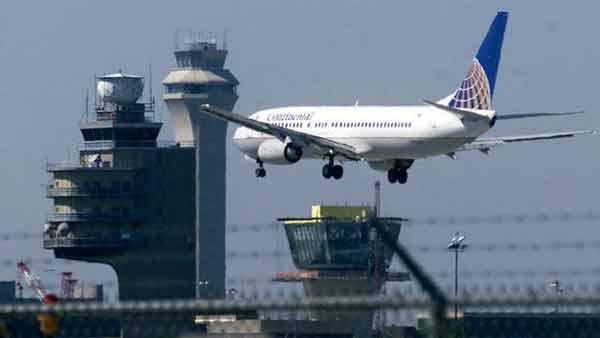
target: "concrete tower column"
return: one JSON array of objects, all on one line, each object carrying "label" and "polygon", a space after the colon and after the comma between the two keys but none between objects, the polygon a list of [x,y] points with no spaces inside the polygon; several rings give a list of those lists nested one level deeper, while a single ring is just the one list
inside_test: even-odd
[{"label": "concrete tower column", "polygon": [[175,141],[182,145],[193,145],[195,149],[195,224],[196,272],[195,293],[197,298],[223,298],[225,287],[225,257],[226,149],[226,139],[227,123],[207,116],[200,111],[201,104],[209,104],[227,110],[232,110],[238,97],[235,89],[239,83],[233,74],[224,67],[227,50],[218,48],[215,42],[196,41],[186,43],[183,49],[175,51],[177,66],[163,81],[165,88],[164,99],[170,111],[175,130]]}]

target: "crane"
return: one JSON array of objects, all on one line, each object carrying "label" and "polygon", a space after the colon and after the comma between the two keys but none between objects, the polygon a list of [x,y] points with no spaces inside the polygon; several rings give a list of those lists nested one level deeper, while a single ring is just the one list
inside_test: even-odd
[{"label": "crane", "polygon": [[[58,297],[52,293],[48,292],[44,286],[39,276],[32,272],[26,264],[22,261],[17,263],[17,269],[23,277],[25,282],[35,293],[38,299],[44,304],[54,304],[58,302]],[[58,331],[58,319],[56,315],[51,313],[39,313],[36,317],[40,324],[40,330],[43,334],[45,338],[54,337]]]},{"label": "crane", "polygon": [[22,261],[17,263],[17,268],[23,277],[25,282],[35,293],[38,299],[44,304],[52,304],[58,302],[58,297],[52,293],[48,292],[42,282],[39,276],[32,272],[26,264]]}]

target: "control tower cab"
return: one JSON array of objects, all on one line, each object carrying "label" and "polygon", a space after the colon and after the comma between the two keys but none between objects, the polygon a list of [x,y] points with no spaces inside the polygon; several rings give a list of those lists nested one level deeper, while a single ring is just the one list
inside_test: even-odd
[{"label": "control tower cab", "polygon": [[[311,208],[311,218],[282,218],[283,224],[294,264],[299,271],[293,272],[278,272],[273,280],[279,282],[301,282],[306,296],[310,298],[344,296],[379,295],[386,282],[401,282],[410,280],[406,272],[390,271],[393,253],[392,249],[385,245],[375,229],[373,222],[378,220],[393,238],[398,238],[402,223],[394,219],[375,217],[371,207],[315,205]],[[343,321],[361,337],[371,330],[374,320],[374,312],[367,309],[342,309],[334,311],[315,309],[310,311],[311,319],[328,322]]]},{"label": "control tower cab", "polygon": [[[232,110],[237,100],[237,87],[239,82],[229,70],[224,68],[227,52],[224,48],[218,49],[216,42],[198,41],[189,41],[184,44],[184,48],[174,51],[177,68],[170,72],[163,81],[165,88],[164,100],[169,108],[175,128],[175,138],[177,142],[192,142],[203,135],[194,135],[193,126],[197,127],[206,134],[212,134],[216,136],[226,128],[226,122],[208,117],[199,111],[201,104],[211,104],[226,110]],[[216,132],[210,133],[208,128],[217,128]]]}]

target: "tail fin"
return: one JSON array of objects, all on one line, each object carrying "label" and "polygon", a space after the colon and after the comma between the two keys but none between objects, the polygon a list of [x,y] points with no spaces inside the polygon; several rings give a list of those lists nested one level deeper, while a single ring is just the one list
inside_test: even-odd
[{"label": "tail fin", "polygon": [[501,51],[505,29],[508,17],[508,12],[498,12],[487,33],[472,63],[466,76],[457,90],[447,97],[437,102],[453,108],[465,108],[472,109],[491,110],[491,104],[493,96],[498,66],[500,61]]}]

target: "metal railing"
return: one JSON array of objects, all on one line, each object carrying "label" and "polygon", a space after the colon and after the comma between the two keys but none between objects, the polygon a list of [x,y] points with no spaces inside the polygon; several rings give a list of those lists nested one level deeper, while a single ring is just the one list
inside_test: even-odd
[{"label": "metal railing", "polygon": [[100,212],[102,213],[92,212],[70,212],[68,213],[49,213],[46,219],[50,222],[79,222],[92,221],[115,222],[120,222],[135,221],[142,218],[134,213],[108,213]]},{"label": "metal railing", "polygon": [[166,140],[152,141],[121,141],[107,140],[105,141],[90,141],[83,143],[79,145],[79,151],[87,151],[104,150],[118,148],[116,147],[123,148],[127,147],[136,148],[161,148],[184,147],[194,147],[194,141],[183,141],[179,142]]},{"label": "metal railing", "polygon": [[82,196],[101,197],[122,197],[135,196],[139,194],[135,189],[125,190],[113,189],[109,189],[102,187],[96,189],[88,188],[90,189],[80,188],[58,188],[50,184],[47,188],[47,197],[78,197]]},{"label": "metal railing", "polygon": [[51,236],[46,234],[43,238],[43,246],[45,249],[66,248],[83,248],[81,247],[94,248],[121,247],[129,246],[134,243],[128,236],[118,235],[110,235],[108,236],[104,234],[79,236],[75,235],[76,236],[61,237]]},{"label": "metal railing", "polygon": [[76,162],[47,162],[46,167],[47,172],[59,171],[78,170],[103,170],[107,171],[116,170],[134,170],[141,169],[142,165],[138,162],[132,161],[118,161],[117,163],[113,162],[103,162],[98,166],[93,165],[95,164]]}]

